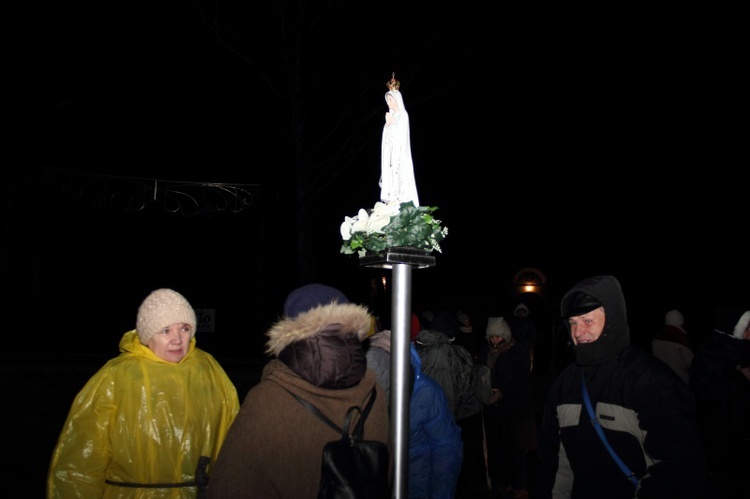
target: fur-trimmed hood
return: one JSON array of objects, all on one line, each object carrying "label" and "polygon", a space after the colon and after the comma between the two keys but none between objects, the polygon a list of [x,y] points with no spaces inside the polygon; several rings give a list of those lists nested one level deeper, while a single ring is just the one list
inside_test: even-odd
[{"label": "fur-trimmed hood", "polygon": [[285,316],[273,325],[267,333],[268,338],[266,353],[275,356],[300,376],[316,386],[333,389],[350,387],[361,380],[366,370],[366,359],[362,345],[371,327],[371,315],[365,306],[349,303],[333,303],[313,308],[293,318]]},{"label": "fur-trimmed hood", "polygon": [[266,353],[278,357],[282,350],[294,342],[316,336],[332,324],[341,324],[340,332],[342,336],[355,332],[361,342],[370,331],[371,322],[369,310],[364,306],[351,303],[343,304],[332,303],[332,304],[316,307],[307,312],[301,314],[293,319],[286,316],[275,323],[266,334],[269,338],[266,345]]}]

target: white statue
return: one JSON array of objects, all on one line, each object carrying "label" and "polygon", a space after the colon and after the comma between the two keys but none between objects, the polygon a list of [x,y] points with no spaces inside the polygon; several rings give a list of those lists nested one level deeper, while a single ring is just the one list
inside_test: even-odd
[{"label": "white statue", "polygon": [[380,200],[386,204],[393,201],[400,203],[412,201],[415,206],[419,206],[410,145],[409,118],[405,108],[403,98],[399,90],[401,84],[395,78],[394,72],[392,78],[386,85],[390,89],[384,96],[390,110],[385,114],[385,123],[382,136],[380,188],[381,187]]}]

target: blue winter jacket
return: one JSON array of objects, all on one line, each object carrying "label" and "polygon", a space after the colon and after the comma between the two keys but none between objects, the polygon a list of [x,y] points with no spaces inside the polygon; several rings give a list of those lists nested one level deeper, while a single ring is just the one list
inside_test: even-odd
[{"label": "blue winter jacket", "polygon": [[411,363],[414,373],[414,384],[410,399],[409,458],[409,499],[454,499],[458,477],[463,459],[463,444],[460,428],[455,421],[442,388],[436,381],[421,371],[421,360],[413,344],[411,344]]}]

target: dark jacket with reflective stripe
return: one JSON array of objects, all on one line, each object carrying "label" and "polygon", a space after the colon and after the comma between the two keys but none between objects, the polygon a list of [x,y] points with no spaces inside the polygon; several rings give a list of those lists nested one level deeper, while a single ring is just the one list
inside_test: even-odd
[{"label": "dark jacket with reflective stripe", "polygon": [[[708,473],[695,421],[695,405],[692,392],[670,368],[648,353],[629,345],[629,334],[623,297],[618,282],[612,276],[602,276],[584,281],[566,295],[577,289],[583,290],[603,304],[606,315],[605,331],[581,356],[576,349],[577,360],[562,371],[549,390],[544,412],[539,445],[539,463],[533,497],[545,498],[554,497],[589,498],[704,497],[707,489]],[[596,432],[583,402],[581,384],[581,377],[585,377],[587,389],[598,420],[610,444],[622,460],[641,480],[637,491],[607,451]]]}]

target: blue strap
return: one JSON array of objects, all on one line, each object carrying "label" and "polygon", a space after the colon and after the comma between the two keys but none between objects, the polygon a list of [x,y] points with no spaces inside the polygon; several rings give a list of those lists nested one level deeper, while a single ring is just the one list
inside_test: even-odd
[{"label": "blue strap", "polygon": [[585,383],[585,380],[582,374],[582,383],[581,383],[584,402],[591,420],[591,422],[604,445],[609,453],[628,479],[637,487],[639,480],[637,477],[618,456],[610,445],[594,413],[589,397]]}]

